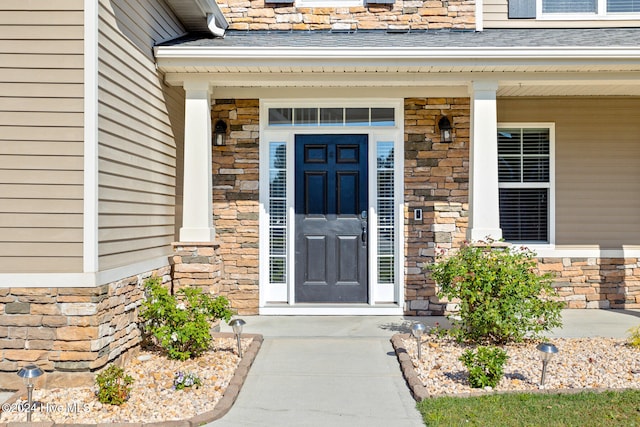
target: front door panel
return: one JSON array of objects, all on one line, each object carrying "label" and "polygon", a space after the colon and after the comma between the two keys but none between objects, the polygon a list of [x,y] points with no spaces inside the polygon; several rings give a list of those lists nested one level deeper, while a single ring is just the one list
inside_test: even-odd
[{"label": "front door panel", "polygon": [[296,273],[295,290],[296,302],[334,303],[339,302],[352,303],[367,302],[367,231],[366,212],[368,207],[367,192],[367,135],[296,135],[295,146],[296,181],[295,200],[295,265]]}]

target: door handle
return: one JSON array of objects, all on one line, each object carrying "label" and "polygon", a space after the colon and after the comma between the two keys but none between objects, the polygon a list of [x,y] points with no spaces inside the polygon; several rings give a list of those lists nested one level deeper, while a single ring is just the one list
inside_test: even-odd
[{"label": "door handle", "polygon": [[367,242],[367,227],[366,223],[364,224],[362,224],[362,228],[361,239],[363,244],[366,244]]}]

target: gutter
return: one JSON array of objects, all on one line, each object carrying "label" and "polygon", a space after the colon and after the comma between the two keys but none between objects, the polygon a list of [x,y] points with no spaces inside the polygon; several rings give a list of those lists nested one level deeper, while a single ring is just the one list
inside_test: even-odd
[{"label": "gutter", "polygon": [[342,59],[356,60],[360,59],[379,60],[390,59],[403,60],[467,60],[500,59],[537,60],[541,59],[570,60],[616,60],[640,60],[640,47],[610,47],[606,48],[574,47],[545,48],[541,47],[471,47],[451,48],[426,47],[421,49],[402,47],[387,48],[311,47],[282,47],[276,46],[265,48],[238,46],[182,46],[156,46],[156,56],[160,59],[240,59],[244,60],[255,59],[273,60],[282,59],[299,59],[306,60],[331,59],[335,60]]}]

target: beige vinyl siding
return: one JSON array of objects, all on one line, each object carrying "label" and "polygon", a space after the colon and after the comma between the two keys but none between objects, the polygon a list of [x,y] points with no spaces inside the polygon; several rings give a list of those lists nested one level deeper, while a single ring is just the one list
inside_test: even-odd
[{"label": "beige vinyl siding", "polygon": [[152,53],[153,44],[182,35],[185,31],[169,8],[162,1],[100,0],[99,5],[99,31],[98,36],[99,68],[98,83],[99,97],[98,118],[99,158],[98,249],[100,271],[168,255],[175,237],[176,171],[176,145],[181,143],[183,128],[172,128],[169,104],[179,106],[178,117],[184,114],[184,97],[178,96],[178,101],[174,101],[174,91],[162,83],[162,76],[157,73]]},{"label": "beige vinyl siding", "polygon": [[508,0],[484,0],[483,5],[483,21],[484,28],[490,29],[491,28],[580,28],[627,27],[636,27],[640,24],[639,20],[600,19],[598,20],[551,20],[521,19],[509,19],[508,14]]},{"label": "beige vinyl siding", "polygon": [[640,156],[640,98],[599,98],[519,99],[511,98],[498,100],[498,121],[503,122],[555,122],[556,180],[556,245],[571,247],[598,247],[602,249],[619,249],[624,245],[640,245]]},{"label": "beige vinyl siding", "polygon": [[0,1],[0,273],[81,272],[83,248],[83,35],[83,0]]}]

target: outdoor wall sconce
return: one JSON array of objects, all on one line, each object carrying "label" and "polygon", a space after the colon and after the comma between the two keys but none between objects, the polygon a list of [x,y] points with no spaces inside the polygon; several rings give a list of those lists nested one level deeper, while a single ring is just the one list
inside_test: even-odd
[{"label": "outdoor wall sconce", "polygon": [[240,358],[242,358],[241,335],[243,328],[243,327],[246,323],[244,320],[240,319],[233,319],[229,324],[232,328],[237,340],[237,344],[238,354]]},{"label": "outdoor wall sconce", "polygon": [[421,338],[425,331],[425,325],[421,323],[415,323],[412,327],[412,334],[416,339],[417,348],[418,360],[421,360],[421,348],[422,340]]},{"label": "outdoor wall sconce", "polygon": [[447,116],[442,116],[438,122],[438,126],[440,130],[441,136],[441,142],[448,143],[452,142],[452,127],[450,122]]},{"label": "outdoor wall sconce", "polygon": [[541,343],[536,347],[540,354],[540,358],[543,364],[540,385],[541,387],[544,386],[547,366],[548,363],[558,351],[557,347],[555,345],[548,343]]},{"label": "outdoor wall sconce", "polygon": [[221,119],[216,122],[214,129],[214,146],[222,146],[226,145],[226,140],[227,124]]},{"label": "outdoor wall sconce", "polygon": [[28,365],[28,366],[21,368],[17,374],[25,383],[27,387],[27,398],[28,404],[27,411],[27,422],[31,422],[31,419],[33,407],[33,392],[34,386],[33,379],[38,377],[44,374],[44,371],[36,365]]}]

